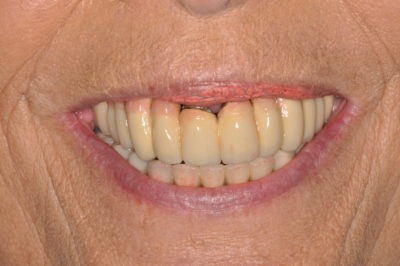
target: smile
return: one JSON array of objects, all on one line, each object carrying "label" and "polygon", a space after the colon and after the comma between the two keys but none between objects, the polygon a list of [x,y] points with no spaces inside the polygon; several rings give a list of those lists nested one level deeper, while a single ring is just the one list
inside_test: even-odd
[{"label": "smile", "polygon": [[[283,93],[277,93],[276,88],[272,91],[241,94],[234,90],[230,95],[210,97],[202,95],[198,97],[191,95],[187,97],[134,97],[128,100],[114,99],[100,102],[82,112],[77,113],[79,123],[72,123],[75,131],[86,131],[85,135],[97,150],[96,162],[136,196],[143,197],[167,206],[203,210],[235,207],[281,194],[299,182],[319,165],[319,161],[326,156],[326,147],[339,136],[351,112],[343,98],[335,94],[318,95],[312,98],[310,92],[304,93],[304,89],[282,89]],[[272,97],[278,95],[283,97]]]}]

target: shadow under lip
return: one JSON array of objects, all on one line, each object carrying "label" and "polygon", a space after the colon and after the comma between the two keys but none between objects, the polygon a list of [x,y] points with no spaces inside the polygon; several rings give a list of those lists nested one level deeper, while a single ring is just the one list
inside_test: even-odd
[{"label": "shadow under lip", "polygon": [[135,169],[109,146],[98,138],[90,128],[86,126],[74,113],[65,114],[63,121],[67,128],[73,135],[80,151],[85,153],[96,153],[96,156],[86,156],[88,166],[98,170],[99,175],[93,178],[105,178],[105,182],[110,182],[121,187],[136,201],[147,202],[157,207],[185,211],[215,214],[240,208],[250,207],[258,203],[263,203],[288,191],[307,178],[312,178],[312,174],[331,159],[329,155],[329,147],[348,131],[348,126],[357,115],[357,107],[346,103],[341,109],[330,121],[296,156],[290,163],[277,171],[259,180],[237,185],[233,185],[214,188],[192,187],[184,187],[164,184],[149,178]]}]

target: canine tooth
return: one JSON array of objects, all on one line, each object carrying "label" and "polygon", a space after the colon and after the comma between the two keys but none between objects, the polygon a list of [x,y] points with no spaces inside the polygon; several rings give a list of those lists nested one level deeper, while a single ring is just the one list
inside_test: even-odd
[{"label": "canine tooth", "polygon": [[237,164],[225,165],[225,175],[226,183],[229,184],[237,184],[244,183],[248,182],[250,174],[249,164],[247,163],[240,163],[242,164]]},{"label": "canine tooth", "polygon": [[183,164],[172,165],[172,171],[174,178],[175,184],[179,185],[180,186],[199,186],[200,184],[200,180],[199,167],[191,166]]},{"label": "canine tooth", "polygon": [[126,150],[122,145],[116,145],[112,147],[115,148],[113,149],[125,159],[127,160],[129,158],[130,152],[127,148]]},{"label": "canine tooth", "polygon": [[123,147],[128,148],[132,148],[132,145],[129,133],[127,118],[124,103],[118,102],[115,105],[115,114],[117,130],[120,142]]},{"label": "canine tooth", "polygon": [[137,154],[135,152],[131,152],[128,159],[129,163],[138,170],[143,173],[145,173],[147,172],[147,168],[148,164],[147,161],[145,161],[139,158]]},{"label": "canine tooth", "polygon": [[320,131],[324,123],[324,114],[325,110],[324,99],[322,98],[317,98],[316,100],[315,98],[316,108],[316,125],[315,132],[316,132]]},{"label": "canine tooth", "polygon": [[225,175],[224,170],[224,166],[222,165],[218,165],[214,166],[204,166],[200,167],[200,176],[201,182],[204,187],[216,187],[223,186],[225,181],[224,178]]},{"label": "canine tooth", "polygon": [[216,116],[214,114],[195,109],[186,109],[181,111],[180,118],[182,149],[182,153],[183,161],[187,164],[197,166],[214,165],[220,163],[220,155],[218,139],[218,128]]},{"label": "canine tooth", "polygon": [[159,100],[154,100],[152,106],[151,111],[152,109],[153,139],[154,151],[159,160],[169,164],[177,164],[181,163],[182,159],[181,152],[180,130],[179,121],[180,105]]},{"label": "canine tooth", "polygon": [[171,184],[173,183],[172,166],[169,164],[164,163],[158,160],[153,160],[148,163],[148,167],[147,170],[148,176],[155,180],[159,181],[164,183]]},{"label": "canine tooth", "polygon": [[108,127],[107,118],[108,106],[107,102],[101,102],[93,107],[94,112],[95,122],[98,127],[103,134],[108,135],[110,134]]},{"label": "canine tooth", "polygon": [[133,147],[139,158],[143,160],[149,161],[155,158],[155,155],[153,147],[152,129],[151,114],[151,100],[152,99],[148,98],[141,99],[130,101],[126,104],[126,107],[128,119],[128,125]]},{"label": "canine tooth", "polygon": [[283,151],[281,150],[276,153],[274,157],[275,162],[274,165],[274,170],[278,170],[279,169],[285,165],[293,159],[294,155],[294,153],[293,152],[289,152]]},{"label": "canine tooth", "polygon": [[328,121],[328,120],[331,115],[333,108],[334,100],[334,96],[329,95],[324,97],[324,104],[325,108],[324,113],[324,118],[325,122]]},{"label": "canine tooth", "polygon": [[108,109],[107,116],[108,126],[110,133],[111,137],[113,138],[115,142],[119,142],[119,138],[116,124],[115,113],[114,104],[112,103],[108,103]]},{"label": "canine tooth", "polygon": [[249,101],[244,102],[235,102],[227,103],[218,114],[219,122],[218,127],[221,157],[222,161],[226,164],[231,164],[249,162],[257,157],[259,153],[259,146],[256,126],[253,114],[253,109]]},{"label": "canine tooth", "polygon": [[278,101],[280,105],[281,109],[282,120],[283,126],[283,139],[281,149],[285,151],[295,151],[301,144],[303,139],[304,121],[302,105],[301,101],[286,99],[279,98]]},{"label": "canine tooth", "polygon": [[307,100],[303,100],[304,123],[304,134],[303,141],[306,142],[310,141],[314,135],[315,131],[316,113],[316,108],[314,99],[305,99]]},{"label": "canine tooth", "polygon": [[254,115],[258,131],[258,137],[260,145],[260,156],[267,157],[273,154],[280,149],[282,142],[282,123],[281,114],[278,106],[274,99],[258,98],[252,100],[254,112]]},{"label": "canine tooth", "polygon": [[274,163],[274,159],[273,157],[265,158],[261,158],[261,157],[256,159],[249,163],[250,169],[250,180],[256,180],[266,176],[267,175],[273,171]]}]

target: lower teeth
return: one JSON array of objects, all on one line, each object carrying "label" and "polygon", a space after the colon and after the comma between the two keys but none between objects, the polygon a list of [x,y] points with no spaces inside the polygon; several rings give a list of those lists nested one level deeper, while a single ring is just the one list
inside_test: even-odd
[{"label": "lower teeth", "polygon": [[248,163],[228,164],[222,164],[210,166],[191,166],[183,163],[181,164],[170,165],[156,159],[148,162],[140,159],[134,151],[125,148],[119,144],[114,144],[112,138],[106,136],[100,132],[97,132],[97,136],[113,147],[115,151],[135,168],[142,173],[147,175],[153,179],[168,184],[173,184],[181,186],[192,186],[217,187],[227,185],[244,183],[257,180],[281,168],[291,161],[296,154],[293,152],[277,151],[274,156],[266,158],[260,157]]}]

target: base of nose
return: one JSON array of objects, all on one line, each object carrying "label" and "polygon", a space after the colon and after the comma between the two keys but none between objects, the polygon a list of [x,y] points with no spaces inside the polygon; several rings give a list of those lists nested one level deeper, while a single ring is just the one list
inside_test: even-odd
[{"label": "base of nose", "polygon": [[229,0],[179,0],[180,4],[190,12],[190,13],[200,15],[210,15],[222,11],[228,7],[230,2],[232,1]]}]

